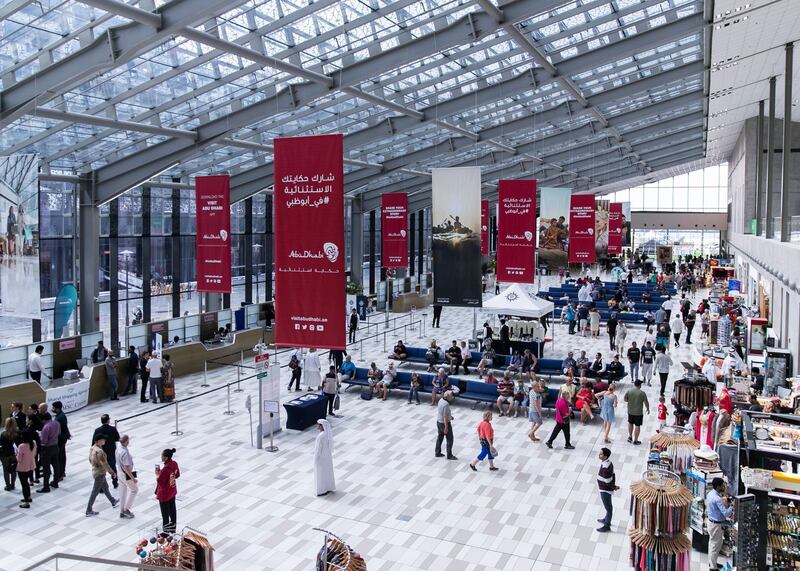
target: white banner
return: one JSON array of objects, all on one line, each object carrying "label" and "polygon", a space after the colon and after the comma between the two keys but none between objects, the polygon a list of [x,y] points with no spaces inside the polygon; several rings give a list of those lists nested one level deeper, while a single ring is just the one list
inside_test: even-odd
[{"label": "white banner", "polygon": [[90,380],[86,379],[84,380],[62,386],[49,388],[46,391],[46,401],[49,410],[55,401],[61,401],[63,405],[63,412],[70,413],[87,406],[88,402],[90,384]]}]

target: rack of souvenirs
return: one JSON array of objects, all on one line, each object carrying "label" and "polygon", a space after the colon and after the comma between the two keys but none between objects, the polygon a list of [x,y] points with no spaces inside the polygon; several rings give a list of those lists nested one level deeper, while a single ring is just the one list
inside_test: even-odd
[{"label": "rack of souvenirs", "polygon": [[692,429],[682,426],[663,426],[659,432],[650,438],[651,451],[656,450],[661,453],[660,458],[661,462],[665,462],[666,458],[669,458],[672,470],[679,474],[683,474],[691,467],[694,452],[699,448],[699,444]]},{"label": "rack of souvenirs", "polygon": [[734,507],[736,516],[735,531],[735,540],[734,563],[739,571],[753,570],[758,568],[759,514],[759,507],[753,494],[743,494],[735,498]]},{"label": "rack of souvenirs", "polygon": [[712,406],[706,406],[705,408],[697,410],[690,415],[687,424],[694,432],[695,438],[699,443],[701,448],[705,446],[715,450],[720,443],[727,443],[732,437],[732,429],[731,417],[726,410],[717,410]]},{"label": "rack of souvenirs", "polygon": [[713,404],[714,400],[714,396],[715,384],[709,380],[704,374],[688,373],[674,382],[672,401],[675,407],[674,414],[677,425],[685,425],[693,411]]},{"label": "rack of souvenirs", "polygon": [[136,552],[141,563],[157,566],[184,570],[207,571],[214,571],[213,548],[205,534],[187,526],[179,533],[171,533],[163,532],[159,533],[157,529],[149,537],[144,537],[136,543]]},{"label": "rack of souvenirs", "polygon": [[692,496],[688,489],[682,485],[680,476],[674,472],[660,468],[650,466],[643,475],[641,480],[631,484],[631,528],[628,533],[631,543],[630,563],[635,571],[685,571],[689,569],[691,544],[686,536],[689,512]]},{"label": "rack of souvenirs", "polygon": [[710,488],[712,479],[719,477],[723,479],[724,475],[719,466],[717,453],[707,448],[694,450],[692,468],[686,472],[686,485],[694,497],[690,507],[689,525],[692,530],[692,543],[694,548],[706,552],[708,539],[706,504],[706,496]]},{"label": "rack of souvenirs", "polygon": [[327,530],[319,528],[313,528],[326,534],[324,544],[317,555],[315,571],[366,571],[366,564],[362,556],[357,553],[338,536]]}]

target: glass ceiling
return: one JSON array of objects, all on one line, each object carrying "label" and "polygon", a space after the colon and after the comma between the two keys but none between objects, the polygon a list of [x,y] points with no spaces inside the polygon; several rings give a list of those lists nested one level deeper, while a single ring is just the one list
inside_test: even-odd
[{"label": "glass ceiling", "polygon": [[[702,0],[567,0],[551,12],[537,13],[538,0],[529,0],[531,16],[515,25],[531,45],[525,47],[501,28],[472,41],[434,53],[422,53],[397,68],[384,69],[353,87],[389,103],[385,106],[337,90],[289,112],[276,113],[230,133],[222,140],[183,160],[162,176],[171,177],[226,171],[234,173],[272,162],[270,152],[237,146],[230,138],[269,145],[276,136],[338,132],[355,134],[371,128],[376,134],[365,144],[345,144],[347,158],[380,163],[429,148],[431,153],[407,167],[424,171],[435,165],[463,164],[503,147],[512,148],[537,140],[537,155],[548,155],[586,143],[586,137],[549,146],[550,136],[605,118],[621,131],[632,129],[653,118],[626,122],[624,114],[695,92],[697,103],[658,113],[658,117],[680,116],[702,108],[702,75],[698,73],[596,106],[596,111],[582,108],[566,84],[555,80],[531,57],[531,46],[558,69],[562,63],[570,69],[569,80],[591,103],[592,97],[657,75],[679,66],[702,61],[702,26],[645,49],[630,49],[628,45],[649,29],[671,25],[703,10]],[[192,130],[307,80],[178,35],[146,51],[128,63],[109,70],[43,104],[47,108],[158,127]],[[467,14],[481,13],[481,6],[470,0],[288,0],[249,0],[197,27],[224,40],[333,78],[342,70],[396,48],[412,45],[416,38],[435,35]],[[5,89],[76,52],[110,28],[129,24],[130,20],[73,0],[36,0],[13,11],[0,8],[0,74]],[[33,111],[0,131],[1,153],[38,152],[52,171],[81,172],[124,160],[144,148],[169,139],[169,133],[155,134],[40,117]],[[425,115],[418,123],[391,133],[388,120],[402,117],[394,105]],[[465,136],[463,130],[476,134],[481,141],[450,153],[441,141]],[[385,173],[368,184],[376,189],[410,175]],[[614,57],[592,62],[593,51],[618,43]],[[526,73],[534,78],[525,89],[502,87]],[[131,1],[145,10],[168,4],[162,0]],[[513,156],[490,167],[499,170],[521,160]],[[605,132],[591,138],[609,149]],[[502,133],[487,141],[481,133],[488,129]],[[492,85],[500,87],[500,94],[483,95]]]}]

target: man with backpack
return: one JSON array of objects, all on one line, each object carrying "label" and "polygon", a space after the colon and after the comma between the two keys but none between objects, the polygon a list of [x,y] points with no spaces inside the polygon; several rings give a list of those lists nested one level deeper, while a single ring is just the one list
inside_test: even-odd
[{"label": "man with backpack", "polygon": [[292,390],[292,385],[295,384],[295,391],[300,391],[300,383],[302,376],[302,363],[303,359],[302,354],[302,349],[298,348],[292,354],[290,358],[289,367],[291,371],[291,378],[288,386],[288,390]]}]

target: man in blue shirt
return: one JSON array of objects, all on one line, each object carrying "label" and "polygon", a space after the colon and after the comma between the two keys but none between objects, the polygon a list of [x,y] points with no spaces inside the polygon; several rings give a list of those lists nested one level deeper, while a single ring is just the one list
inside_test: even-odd
[{"label": "man in blue shirt", "polygon": [[345,360],[342,364],[339,370],[342,376],[341,381],[345,382],[351,380],[355,377],[356,371],[356,366],[352,363],[350,355],[346,355]]},{"label": "man in blue shirt", "polygon": [[722,568],[717,562],[723,541],[723,525],[732,517],[733,507],[730,503],[726,493],[726,485],[722,478],[717,477],[712,480],[711,485],[712,489],[708,492],[706,500],[709,532],[709,569],[713,570]]}]

